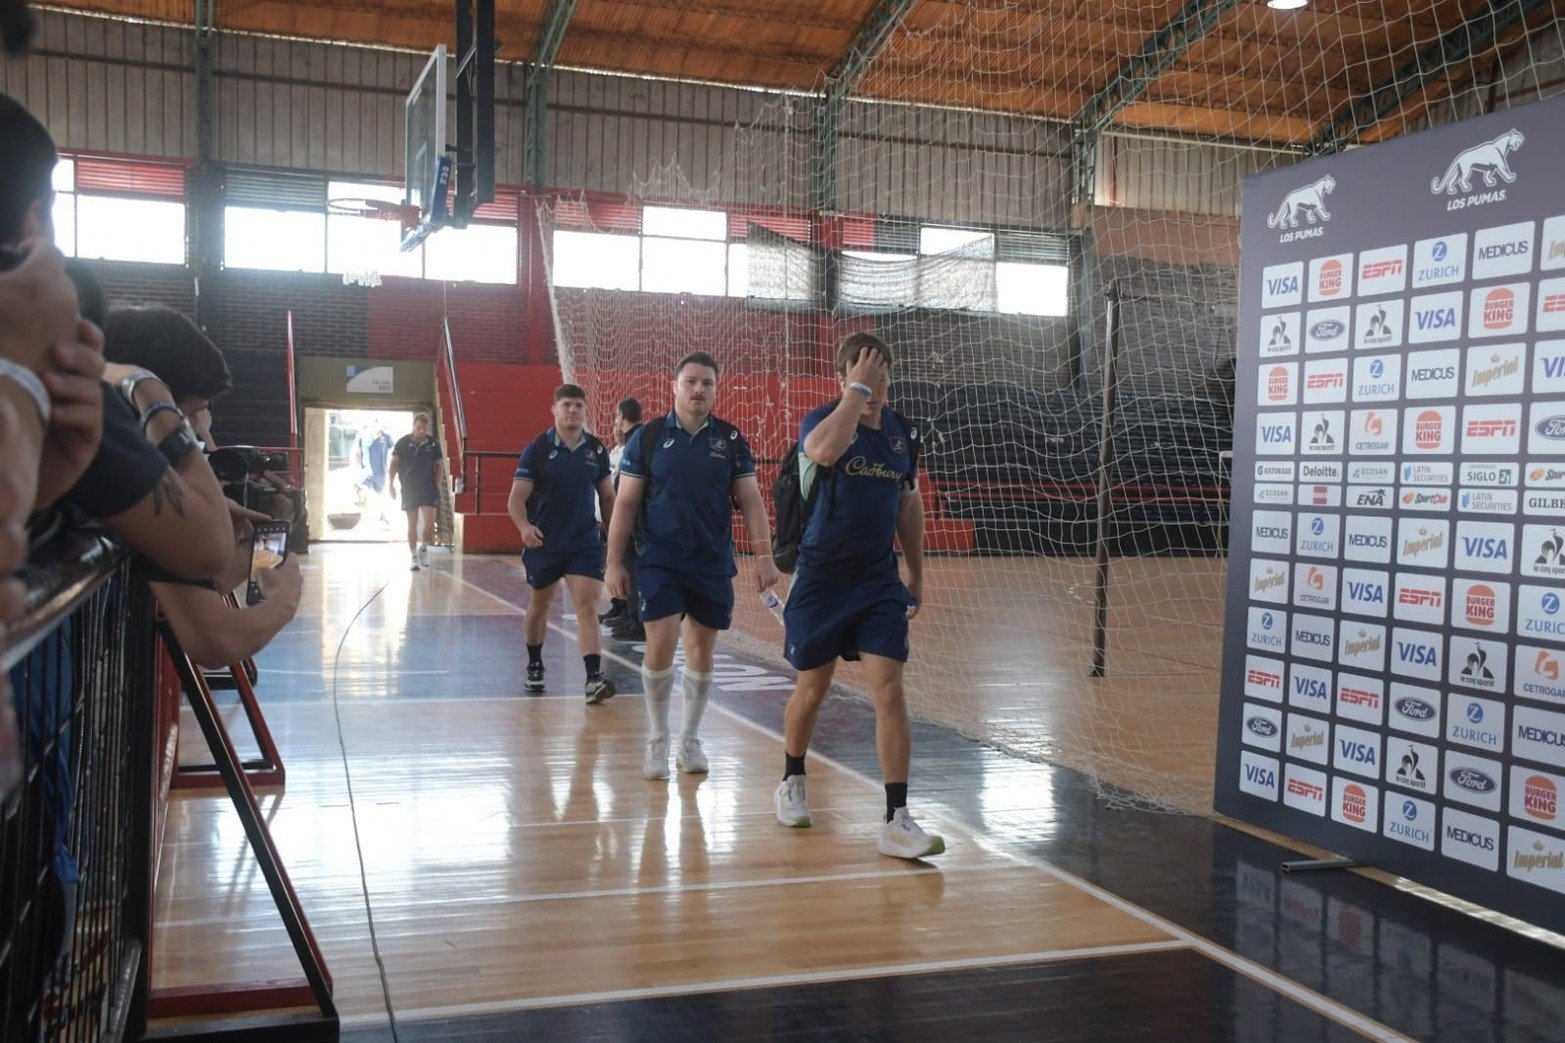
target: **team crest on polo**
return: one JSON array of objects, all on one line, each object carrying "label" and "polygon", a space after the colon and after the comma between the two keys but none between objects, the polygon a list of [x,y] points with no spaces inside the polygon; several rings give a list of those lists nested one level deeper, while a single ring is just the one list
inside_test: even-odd
[{"label": "team crest on polo", "polygon": [[721,451],[725,450],[728,444],[726,440],[720,437],[715,437],[710,440],[710,446],[713,451]]},{"label": "team crest on polo", "polygon": [[902,437],[898,436],[892,438],[890,442],[890,447],[893,453],[901,454],[905,453],[906,445],[905,441]]}]

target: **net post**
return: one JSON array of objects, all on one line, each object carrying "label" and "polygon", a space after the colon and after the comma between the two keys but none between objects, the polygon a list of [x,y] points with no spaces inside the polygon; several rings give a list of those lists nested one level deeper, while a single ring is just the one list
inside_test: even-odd
[{"label": "net post", "polygon": [[1093,656],[1090,677],[1104,677],[1106,669],[1106,633],[1109,572],[1109,519],[1110,499],[1109,468],[1112,457],[1112,430],[1115,405],[1116,367],[1119,343],[1121,297],[1118,280],[1109,285],[1105,297],[1105,352],[1102,372],[1103,388],[1102,419],[1100,432],[1097,501],[1097,553],[1094,598]]}]

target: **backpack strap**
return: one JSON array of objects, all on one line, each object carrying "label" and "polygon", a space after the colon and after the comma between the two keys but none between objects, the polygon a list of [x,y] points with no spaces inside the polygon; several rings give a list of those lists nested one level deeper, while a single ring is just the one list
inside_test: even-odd
[{"label": "backpack strap", "polygon": [[648,421],[641,427],[640,460],[643,479],[648,484],[648,495],[643,499],[650,498],[650,489],[652,481],[652,462],[657,443],[661,439],[667,416],[658,416]]}]

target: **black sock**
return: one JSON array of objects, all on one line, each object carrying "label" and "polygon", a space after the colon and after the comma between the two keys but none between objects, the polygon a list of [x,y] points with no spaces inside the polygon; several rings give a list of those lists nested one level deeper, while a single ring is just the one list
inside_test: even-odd
[{"label": "black sock", "polygon": [[886,821],[890,822],[894,816],[895,811],[906,807],[907,802],[908,784],[904,783],[886,783],[885,787],[887,806]]},{"label": "black sock", "polygon": [[527,646],[529,665],[542,665],[542,654],[543,644],[534,645],[529,643]]},{"label": "black sock", "polygon": [[784,779],[794,776],[803,776],[806,774],[805,770],[804,755],[796,757],[785,752],[785,770]]},{"label": "black sock", "polygon": [[587,675],[590,678],[598,676],[601,672],[601,655],[597,654],[590,654],[583,657]]}]

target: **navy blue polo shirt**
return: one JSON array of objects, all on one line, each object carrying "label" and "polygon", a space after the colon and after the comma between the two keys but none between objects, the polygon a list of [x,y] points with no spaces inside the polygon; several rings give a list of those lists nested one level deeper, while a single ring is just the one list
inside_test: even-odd
[{"label": "navy blue polo shirt", "polygon": [[[913,437],[893,410],[884,408],[880,430],[859,424],[849,447],[835,465],[831,483],[817,499],[806,522],[800,546],[798,571],[831,582],[849,584],[871,579],[896,579],[898,575],[893,547],[900,501],[903,493],[916,488],[917,463],[912,451]],[[803,419],[799,438],[801,446],[818,424],[838,407],[835,401],[815,409]],[[807,496],[819,473],[817,463],[801,455],[800,468],[801,491]]]},{"label": "navy blue polo shirt", "polygon": [[575,450],[565,445],[553,427],[534,439],[521,455],[515,477],[532,482],[534,487],[528,501],[528,518],[544,535],[543,552],[553,555],[571,554],[596,546],[600,539],[594,507],[597,500],[599,483],[611,477],[606,448],[593,436],[585,432]]},{"label": "navy blue polo shirt", "polygon": [[744,437],[731,425],[711,415],[695,434],[686,433],[672,411],[664,420],[651,456],[651,475],[644,473],[642,443],[649,426],[640,427],[630,438],[621,461],[621,474],[646,480],[646,541],[638,566],[683,571],[689,569],[725,569],[728,576],[736,574],[732,542],[732,490],[738,480],[756,475],[754,457]]}]

